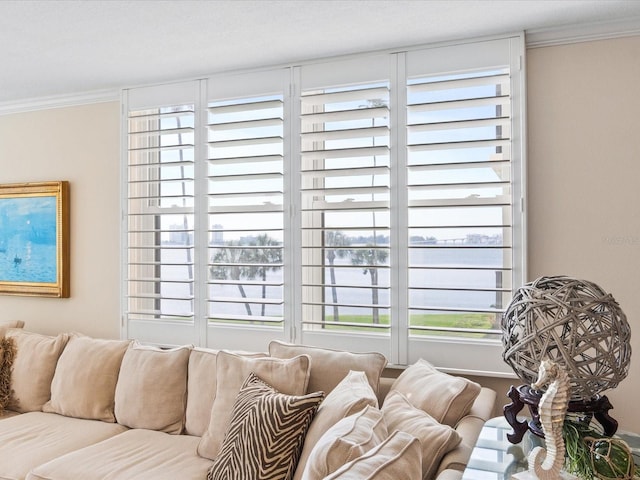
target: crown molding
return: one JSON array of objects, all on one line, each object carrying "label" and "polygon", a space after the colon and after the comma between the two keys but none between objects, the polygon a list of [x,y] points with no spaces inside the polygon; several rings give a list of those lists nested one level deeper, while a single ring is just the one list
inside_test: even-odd
[{"label": "crown molding", "polygon": [[12,102],[0,102],[0,115],[4,115],[29,112],[33,111],[76,106],[90,104],[116,101],[120,101],[120,89],[104,90],[76,93],[78,94],[72,94],[58,95],[28,99]]},{"label": "crown molding", "polygon": [[536,48],[568,44],[591,41],[611,39],[631,36],[640,35],[640,17],[633,17],[628,19],[614,21],[575,25],[567,25],[560,27],[526,30],[526,48]]}]

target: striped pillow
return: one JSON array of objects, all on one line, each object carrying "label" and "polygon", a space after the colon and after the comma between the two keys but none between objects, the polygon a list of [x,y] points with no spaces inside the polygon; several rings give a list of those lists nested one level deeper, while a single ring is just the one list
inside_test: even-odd
[{"label": "striped pillow", "polygon": [[207,474],[207,480],[289,480],[293,477],[307,430],[324,396],[323,391],[300,396],[282,394],[255,375],[251,373],[245,381],[235,401],[231,419],[219,454]]}]

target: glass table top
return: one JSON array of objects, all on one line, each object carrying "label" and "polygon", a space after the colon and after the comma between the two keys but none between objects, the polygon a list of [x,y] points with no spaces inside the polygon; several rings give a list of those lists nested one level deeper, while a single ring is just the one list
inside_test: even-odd
[{"label": "glass table top", "polygon": [[[527,469],[527,455],[534,447],[539,445],[544,446],[544,441],[528,432],[524,436],[522,442],[514,445],[508,441],[506,434],[514,432],[504,417],[496,417],[486,422],[482,430],[463,475],[463,480],[509,480],[513,474]],[[619,431],[615,436],[621,438],[630,446],[635,459],[636,465],[640,464],[640,435]]]}]

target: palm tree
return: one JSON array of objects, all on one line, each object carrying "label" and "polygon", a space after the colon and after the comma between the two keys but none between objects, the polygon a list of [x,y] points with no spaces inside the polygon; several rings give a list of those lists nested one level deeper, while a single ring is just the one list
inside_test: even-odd
[{"label": "palm tree", "polygon": [[363,274],[369,273],[372,287],[373,322],[375,324],[379,324],[379,309],[375,307],[379,302],[377,284],[378,286],[378,265],[384,265],[388,258],[389,254],[386,249],[375,248],[375,245],[368,245],[364,248],[355,249],[351,251],[351,261],[353,265],[364,265]]},{"label": "palm tree", "polygon": [[343,248],[350,245],[350,239],[341,232],[339,231],[327,231],[325,235],[325,252],[327,260],[329,263],[330,282],[332,291],[333,313],[333,320],[338,323],[339,319],[339,312],[336,283],[335,270],[334,263],[336,258],[344,258],[350,254],[350,250]]},{"label": "palm tree", "polygon": [[[246,263],[247,252],[245,248],[237,248],[242,246],[239,240],[232,240],[225,242],[228,247],[220,247],[212,259],[213,264],[210,268],[210,274],[213,279],[226,280],[230,279],[235,281],[242,297],[246,299],[247,297],[243,284],[239,282],[240,278],[249,278],[249,271],[247,267],[241,264]],[[252,315],[250,304],[245,301],[245,308],[248,315]]]},{"label": "palm tree", "polygon": [[[256,265],[248,268],[247,278],[252,279],[258,276],[262,279],[262,298],[266,299],[266,287],[267,273],[270,271],[276,271],[280,269],[282,264],[282,243],[267,234],[263,234],[258,236],[251,246],[262,247],[249,250],[251,257],[251,263],[255,263]],[[264,318],[266,304],[262,302],[261,314]]]}]

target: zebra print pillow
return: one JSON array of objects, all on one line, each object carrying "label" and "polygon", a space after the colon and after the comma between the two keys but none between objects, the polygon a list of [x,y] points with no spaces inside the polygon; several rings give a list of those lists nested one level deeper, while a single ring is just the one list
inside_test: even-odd
[{"label": "zebra print pillow", "polygon": [[323,391],[301,396],[293,396],[280,393],[251,372],[245,381],[236,399],[231,419],[220,451],[209,470],[206,480],[291,480],[296,468],[307,430],[324,396]]}]

